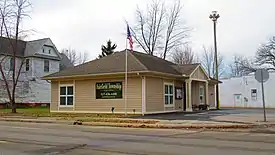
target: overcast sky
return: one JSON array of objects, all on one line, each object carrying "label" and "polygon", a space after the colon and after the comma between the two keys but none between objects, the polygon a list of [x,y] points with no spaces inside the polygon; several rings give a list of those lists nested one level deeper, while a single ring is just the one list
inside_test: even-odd
[{"label": "overcast sky", "polygon": [[[32,29],[36,31],[29,39],[37,39],[47,37],[51,38],[59,50],[60,49],[70,47],[80,51],[88,51],[90,59],[95,58],[101,52],[100,48],[109,38],[118,45],[118,50],[125,49],[125,37],[123,34],[125,30],[125,24],[124,19],[128,20],[130,25],[134,23],[135,11],[138,4],[141,8],[145,7],[149,0],[31,0],[33,5],[31,14],[31,18],[24,21],[23,27],[27,29]],[[264,42],[270,37],[275,34],[275,13],[274,8],[275,4],[275,0],[182,0],[184,7],[181,16],[189,27],[193,28],[189,39],[193,48],[196,53],[202,52],[202,45],[210,46],[213,45],[213,24],[208,17],[212,10],[217,10],[221,16],[217,26],[218,51],[227,57],[228,62],[234,53],[238,53],[244,55],[253,56],[259,44]]]}]

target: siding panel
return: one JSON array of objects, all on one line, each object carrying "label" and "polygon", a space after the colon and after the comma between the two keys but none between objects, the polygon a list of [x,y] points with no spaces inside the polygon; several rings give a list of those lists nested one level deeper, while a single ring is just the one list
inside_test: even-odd
[{"label": "siding panel", "polygon": [[206,75],[204,73],[202,69],[202,68],[199,67],[194,73],[191,77],[196,79],[207,80],[208,79]]},{"label": "siding panel", "polygon": [[160,111],[164,111],[164,94],[163,81],[161,78],[157,78],[147,77],[146,80],[146,112],[153,112]]},{"label": "siding panel", "polygon": [[209,97],[208,100],[209,98],[209,103],[210,107],[215,107],[215,85],[213,85],[209,84],[208,87],[208,93]]},{"label": "siding panel", "polygon": [[[74,91],[76,92],[75,97],[76,95],[75,102],[75,110],[78,111],[82,111],[103,112],[111,112],[111,108],[113,107],[115,108],[115,112],[124,112],[124,104],[125,106],[124,93],[125,89],[123,86],[123,98],[121,99],[96,99],[95,88],[96,81],[97,82],[105,82],[118,81],[122,81],[124,87],[124,79],[117,79],[113,80],[107,79],[109,80],[76,80],[75,83],[76,90]],[[128,81],[128,85],[127,106],[127,112],[133,112],[133,108],[137,112],[141,112],[142,99],[141,94],[141,78],[129,78]]]},{"label": "siding panel", "polygon": [[58,109],[58,98],[59,94],[58,96],[59,92],[58,83],[57,81],[52,81],[51,84],[51,97],[50,110],[53,111],[57,111]]}]

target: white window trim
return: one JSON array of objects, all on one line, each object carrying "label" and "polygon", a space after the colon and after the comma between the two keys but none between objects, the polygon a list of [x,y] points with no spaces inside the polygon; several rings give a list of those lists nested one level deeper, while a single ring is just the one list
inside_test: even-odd
[{"label": "white window trim", "polygon": [[[58,97],[59,95],[58,102],[58,106],[62,108],[62,107],[66,107],[73,108],[75,104],[75,92],[75,88],[74,84],[60,84],[59,87],[59,93]],[[72,86],[73,88],[73,92],[74,94],[72,95],[60,95],[60,88],[63,87],[69,87]],[[60,102],[60,97],[73,97],[73,105],[61,105]],[[66,94],[67,94],[67,88],[66,90]],[[66,101],[67,103],[67,98]]]},{"label": "white window trim", "polygon": [[[174,83],[169,83],[165,82],[163,86],[164,86],[163,93],[164,102],[163,102],[165,109],[167,107],[168,108],[176,106],[175,105],[175,89],[174,91],[175,87],[174,89]],[[172,86],[173,88],[173,94],[172,95],[170,94],[165,94],[165,85]],[[167,104],[166,106],[165,101],[165,97],[166,95],[173,96],[173,104]]]},{"label": "white window trim", "polygon": [[[257,101],[258,99],[258,89],[256,88],[251,88],[250,91],[250,97],[252,101]],[[252,90],[256,90],[256,95],[255,98],[256,96],[255,100],[252,95]]]}]

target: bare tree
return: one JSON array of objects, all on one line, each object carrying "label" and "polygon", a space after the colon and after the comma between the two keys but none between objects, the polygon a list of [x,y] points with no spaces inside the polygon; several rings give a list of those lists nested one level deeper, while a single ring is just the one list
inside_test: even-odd
[{"label": "bare tree", "polygon": [[260,64],[260,65],[267,64],[268,64],[274,67],[271,68],[274,68],[275,66],[275,36],[273,36],[273,37],[269,39],[269,41],[265,44],[259,47],[259,48],[256,53],[256,62]]},{"label": "bare tree", "polygon": [[88,61],[88,53],[86,52],[76,52],[76,50],[71,48],[64,48],[66,49],[62,49],[61,52],[62,53],[66,55],[73,65],[77,65],[82,64]]},{"label": "bare tree", "polygon": [[192,52],[192,48],[187,45],[183,45],[185,46],[175,48],[175,50],[172,54],[172,58],[174,63],[179,64],[190,64],[195,62],[195,55],[193,51]]},{"label": "bare tree", "polygon": [[231,73],[231,76],[236,77],[234,76],[239,76],[248,75],[248,74],[256,71],[257,67],[257,66],[254,61],[255,60],[239,55],[234,55],[233,58],[233,63],[232,63],[229,65]]},{"label": "bare tree", "polygon": [[[22,68],[25,61],[24,57],[20,55],[20,48],[22,44],[20,38],[23,32],[20,28],[22,20],[24,17],[28,16],[27,11],[31,4],[28,0],[2,0],[0,3],[0,33],[1,40],[0,43],[0,64],[1,80],[4,84],[7,94],[8,98],[8,103],[12,109],[12,113],[16,113],[16,97],[17,87],[21,73]],[[7,61],[11,64],[8,71],[5,65]]]},{"label": "bare tree", "polygon": [[186,43],[185,39],[187,36],[189,30],[184,24],[181,20],[180,15],[182,9],[182,5],[181,5],[179,0],[174,2],[172,7],[165,5],[164,1],[158,0],[153,0],[151,4],[147,6],[147,10],[144,11],[138,7],[136,11],[136,23],[134,29],[132,29],[133,38],[137,43],[147,54],[154,55],[158,52],[160,52],[159,55],[161,55],[164,60],[170,51],[180,45]]},{"label": "bare tree", "polygon": [[[214,77],[214,76],[216,73],[215,66],[214,51],[212,47],[211,47],[207,49],[204,45],[203,47],[203,53],[200,59],[202,65],[206,70],[208,74],[210,77]],[[225,70],[224,62],[224,58],[219,52],[218,54],[218,67],[219,75],[218,75],[219,77],[224,74]]]}]

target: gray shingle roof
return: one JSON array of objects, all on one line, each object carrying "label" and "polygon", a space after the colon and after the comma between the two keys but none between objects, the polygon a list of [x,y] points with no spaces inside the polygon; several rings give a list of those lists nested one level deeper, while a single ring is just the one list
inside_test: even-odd
[{"label": "gray shingle roof", "polygon": [[[47,42],[51,42],[50,38],[45,38],[43,39],[28,41],[19,40],[18,39],[16,56],[23,57],[31,57],[29,56],[44,58],[50,59],[61,60],[61,57],[58,51],[54,45],[53,47],[56,51],[57,57],[53,56],[49,56],[36,53],[39,49],[41,49],[44,44],[45,46]],[[12,45],[15,45],[15,39],[9,39],[4,37],[0,37],[0,54],[12,55],[13,54],[13,50]]]},{"label": "gray shingle roof", "polygon": [[171,66],[174,66],[175,64],[169,61],[164,60],[158,57],[142,53],[138,52],[134,52],[132,53],[137,60],[146,67],[147,71],[151,71],[165,73],[178,75],[179,73],[176,69]]},{"label": "gray shingle roof", "polygon": [[187,75],[189,75],[201,64],[197,63],[193,63],[195,64],[190,64],[178,65],[174,65],[174,68],[178,70],[177,71],[181,73]]},{"label": "gray shingle roof", "polygon": [[44,45],[49,38],[44,38],[42,39],[30,41],[27,42],[25,56],[33,56],[37,51],[39,49]]},{"label": "gray shingle roof", "polygon": [[[43,78],[60,77],[64,77],[80,75],[94,75],[110,73],[125,73],[125,57],[126,51],[122,51],[120,52],[115,52],[114,54],[82,64],[77,66],[65,69],[59,72],[48,75]],[[134,51],[135,52],[128,52],[128,72],[140,72],[144,71],[149,72],[156,72],[177,75],[188,74],[192,73],[191,70],[193,71],[199,64],[189,65],[184,70],[184,65],[180,66],[168,61],[162,59],[157,57]]]},{"label": "gray shingle roof", "polygon": [[[13,54],[13,50],[14,50],[12,46],[13,44],[15,47],[15,40],[9,40],[9,39],[4,37],[0,37],[0,54],[4,54],[11,55]],[[16,54],[16,56],[22,57],[24,56],[24,52],[26,47],[26,42],[24,41],[18,40],[17,45],[17,50],[15,54]]]}]

